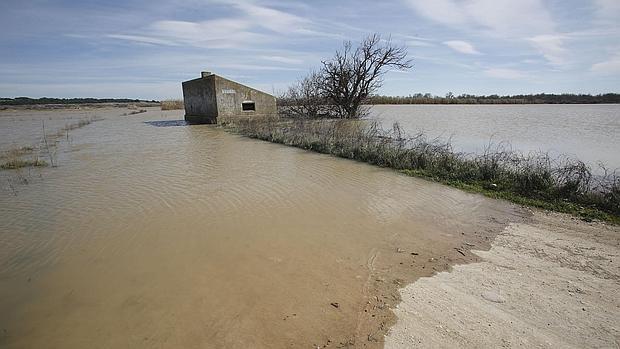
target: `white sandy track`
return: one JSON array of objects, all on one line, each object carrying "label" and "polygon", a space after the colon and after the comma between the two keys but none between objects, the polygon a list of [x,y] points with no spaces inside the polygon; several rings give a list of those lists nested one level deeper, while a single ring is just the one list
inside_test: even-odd
[{"label": "white sandy track", "polygon": [[483,262],[456,266],[449,272],[443,272],[429,278],[423,278],[401,289],[402,302],[395,311],[398,320],[386,337],[386,348],[620,348],[620,228],[598,223],[584,223],[563,215],[535,212],[531,222],[510,225],[497,237],[489,251],[474,251],[482,258]]}]

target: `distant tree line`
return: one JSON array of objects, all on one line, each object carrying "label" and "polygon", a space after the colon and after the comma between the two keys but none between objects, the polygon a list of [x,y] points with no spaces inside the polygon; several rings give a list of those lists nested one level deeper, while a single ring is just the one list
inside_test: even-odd
[{"label": "distant tree line", "polygon": [[15,98],[0,98],[0,105],[30,105],[53,104],[86,104],[109,103],[132,103],[147,102],[158,103],[154,100],[150,101],[135,99],[118,99],[110,98],[106,99],[90,98],[52,98],[46,97],[40,98],[19,97]]},{"label": "distant tree line", "polygon": [[502,96],[496,95],[485,95],[479,96],[475,95],[463,94],[455,97],[451,92],[443,96],[434,96],[429,93],[418,93],[407,96],[384,96],[374,95],[369,97],[366,101],[367,104],[590,104],[613,103],[620,103],[620,94],[612,93],[594,95],[584,94],[549,94],[511,95]]}]

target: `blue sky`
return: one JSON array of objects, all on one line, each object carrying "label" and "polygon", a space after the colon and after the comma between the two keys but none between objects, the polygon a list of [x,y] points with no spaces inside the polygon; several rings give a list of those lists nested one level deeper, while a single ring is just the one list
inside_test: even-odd
[{"label": "blue sky", "polygon": [[415,67],[407,72],[388,72],[381,94],[396,95],[429,92],[441,96],[450,91],[456,94],[577,93],[620,92],[620,0],[547,1],[537,0],[397,0],[375,1],[356,0],[332,1],[253,0],[107,1],[54,1],[3,0],[0,21],[0,96],[101,97],[124,97],[154,99],[174,98],[182,95],[180,81],[198,77],[201,70],[208,70],[270,92],[280,91],[310,69],[319,67],[321,59],[329,58],[344,40],[358,41],[367,34],[377,32],[386,37],[390,35],[394,43],[407,46]]}]

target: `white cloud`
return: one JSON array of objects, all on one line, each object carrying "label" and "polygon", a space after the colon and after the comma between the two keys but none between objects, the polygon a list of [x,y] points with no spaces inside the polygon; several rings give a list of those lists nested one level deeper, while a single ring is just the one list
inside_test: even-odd
[{"label": "white cloud", "polygon": [[198,22],[167,20],[156,21],[137,33],[108,34],[104,37],[149,44],[173,46],[189,46],[211,48],[232,48],[243,47],[252,44],[265,42],[268,38],[266,35],[255,33],[250,31],[251,24],[244,20],[232,19],[218,19]]},{"label": "white cloud", "polygon": [[481,28],[487,30],[489,34],[496,34],[500,36],[510,36],[514,37],[534,35],[553,32],[554,22],[541,0],[471,0],[467,1],[447,0],[430,1],[424,0],[405,0],[416,12],[434,21],[451,26],[470,30]]},{"label": "white cloud", "polygon": [[[564,46],[564,38],[556,32],[554,20],[542,0],[470,0],[466,1],[450,0],[429,1],[425,0],[403,0],[418,13],[436,22],[458,29],[460,33],[473,32],[481,32],[488,37],[515,40],[524,40],[531,45],[552,64],[557,66],[567,64],[567,52]],[[474,52],[461,43],[451,46],[446,41],[447,45],[460,52],[470,53]]]},{"label": "white cloud", "polygon": [[434,41],[436,40],[432,39],[418,36],[408,35],[397,33],[392,33],[391,37],[405,43],[407,46],[414,47],[426,47],[435,46]]},{"label": "white cloud", "polygon": [[266,39],[264,35],[255,33],[250,31],[251,23],[242,19],[217,19],[199,22],[177,21],[165,20],[156,22],[151,25],[148,30],[152,35],[163,39],[181,43],[187,45],[202,47],[221,48],[243,46],[255,42],[261,42]]},{"label": "white cloud", "polygon": [[455,40],[451,40],[453,41],[447,41],[443,42],[445,45],[456,51],[461,53],[468,54],[477,55],[482,53],[478,52],[473,45],[465,41]]},{"label": "white cloud", "polygon": [[236,16],[200,21],[160,20],[155,22],[136,32],[107,34],[105,37],[142,43],[165,45],[184,45],[211,48],[240,48],[275,40],[277,35],[298,34],[321,36],[319,32],[306,28],[313,25],[311,21],[282,11],[238,0],[227,4],[235,9]]},{"label": "white cloud", "polygon": [[172,46],[177,45],[175,42],[167,40],[145,36],[135,35],[111,34],[105,36],[109,38],[131,41],[150,44],[167,45]]},{"label": "white cloud", "polygon": [[460,25],[467,22],[467,14],[462,11],[461,5],[452,0],[437,0],[433,1],[417,0],[407,0],[407,3],[420,14],[434,21],[448,25]]},{"label": "white cloud", "polygon": [[489,68],[484,71],[484,74],[492,78],[507,79],[513,80],[518,79],[524,79],[529,77],[528,74],[518,70],[505,68]]},{"label": "white cloud", "polygon": [[528,39],[533,45],[543,56],[546,59],[552,64],[556,66],[562,66],[568,63],[568,56],[569,52],[563,46],[564,37],[559,35],[537,35],[539,36],[532,37]]},{"label": "white cloud", "polygon": [[302,64],[304,61],[302,59],[286,57],[282,56],[261,56],[260,58],[264,60],[288,64]]},{"label": "white cloud", "polygon": [[590,70],[595,73],[600,74],[620,74],[620,53],[619,53],[605,61],[593,64]]},{"label": "white cloud", "polygon": [[236,2],[235,7],[246,14],[246,19],[257,25],[279,33],[285,33],[294,31],[304,25],[307,25],[310,21],[307,20],[298,16],[274,9],[260,6],[248,3],[242,3]]},{"label": "white cloud", "polygon": [[549,12],[545,7],[542,0],[475,0],[462,3],[462,7],[473,23],[480,25],[501,36],[529,36],[533,34],[537,34],[550,33],[554,31],[554,22]]}]

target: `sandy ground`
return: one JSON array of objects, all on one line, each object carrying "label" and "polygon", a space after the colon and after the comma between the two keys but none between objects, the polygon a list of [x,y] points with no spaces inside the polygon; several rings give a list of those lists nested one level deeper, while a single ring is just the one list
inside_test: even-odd
[{"label": "sandy ground", "polygon": [[511,348],[515,347],[536,348],[619,348],[620,337],[620,228],[599,223],[586,223],[564,215],[535,212],[531,220],[525,223],[512,223],[496,238],[489,251],[472,251],[482,258],[481,262],[455,266],[450,272],[441,272],[432,277],[423,278],[401,289],[402,302],[395,310],[398,320],[386,337],[385,348]]}]

